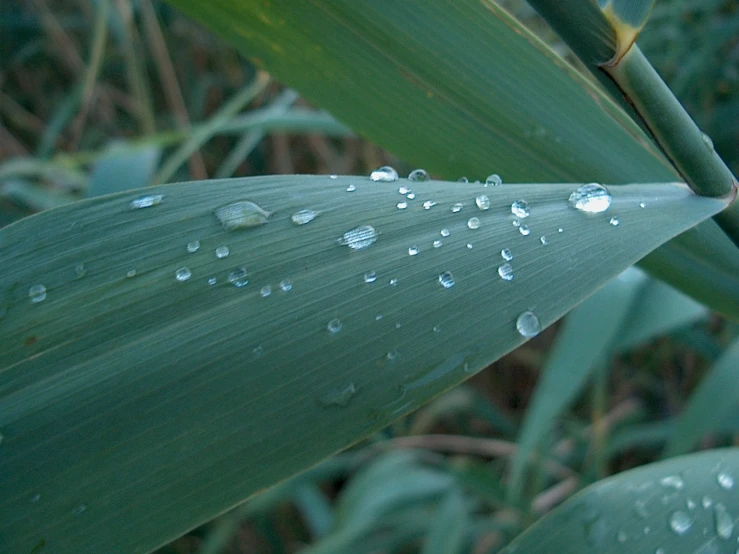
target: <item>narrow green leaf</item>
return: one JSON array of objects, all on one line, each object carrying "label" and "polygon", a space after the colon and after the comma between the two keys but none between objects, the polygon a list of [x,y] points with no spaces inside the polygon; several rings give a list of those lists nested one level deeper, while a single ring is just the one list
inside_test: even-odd
[{"label": "narrow green leaf", "polygon": [[[94,198],[38,214],[0,230],[0,428],[0,551],[29,551],[43,542],[53,552],[148,551],[383,427],[469,377],[525,340],[516,330],[519,314],[532,310],[544,328],[655,247],[722,208],[722,201],[694,196],[686,188],[663,184],[615,187],[609,212],[586,215],[567,204],[574,185],[532,184],[495,187],[441,181],[374,183],[365,177],[284,176],[177,184]],[[375,244],[357,251],[338,243],[345,232],[369,224],[378,232]],[[512,224],[511,203],[522,198],[529,202],[528,237]],[[494,263],[503,247],[512,250],[514,280],[502,281]],[[226,230],[214,212],[238,201],[231,214],[243,215],[243,229]],[[303,208],[316,212],[315,220],[296,226],[290,217]],[[478,194],[490,195],[491,209],[482,211],[475,206]],[[399,186],[413,187],[415,199],[398,194]],[[377,280],[367,283],[363,277],[374,270]]]},{"label": "narrow green leaf", "polygon": [[102,156],[93,165],[87,190],[87,196],[91,197],[144,187],[149,184],[160,159],[161,149],[154,144],[139,148],[126,148],[118,144],[109,146],[110,153]]},{"label": "narrow green leaf", "polygon": [[421,554],[457,554],[463,552],[465,544],[465,533],[468,523],[468,512],[462,495],[458,489],[453,489],[440,504],[431,521],[429,532],[425,540]]},{"label": "narrow green leaf", "polygon": [[560,552],[575,554],[583,553],[622,554],[631,552],[696,554],[734,552],[736,548],[736,530],[739,513],[735,482],[739,473],[739,448],[702,452],[640,467],[603,480],[583,490],[532,526],[503,550],[502,554],[521,552],[529,554]]},{"label": "narrow green leaf", "polygon": [[697,389],[691,396],[679,417],[675,431],[670,440],[665,452],[665,456],[675,456],[686,452],[692,448],[701,437],[716,430],[739,406],[739,339],[737,339],[724,353],[703,379]]}]

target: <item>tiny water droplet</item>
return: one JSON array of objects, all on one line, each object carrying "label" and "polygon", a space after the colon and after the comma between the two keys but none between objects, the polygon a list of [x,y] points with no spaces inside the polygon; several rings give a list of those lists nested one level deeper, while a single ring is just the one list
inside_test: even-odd
[{"label": "tiny water droplet", "polygon": [[501,278],[506,281],[511,281],[514,277],[513,269],[510,263],[506,263],[498,267],[498,273]]},{"label": "tiny water droplet", "polygon": [[452,273],[447,271],[440,274],[438,278],[439,282],[441,286],[447,289],[451,288],[455,285],[455,281]]},{"label": "tiny water droplet", "polygon": [[714,145],[712,139],[705,133],[701,133],[701,137],[704,143],[708,149],[712,152],[714,151]]},{"label": "tiny water droplet", "polygon": [[339,177],[335,174],[331,174],[330,176],[329,174],[329,178],[333,180],[337,179]]},{"label": "tiny water droplet", "polygon": [[415,193],[411,192],[406,195],[406,198],[410,200],[414,200],[416,197]]},{"label": "tiny water droplet", "polygon": [[516,200],[511,205],[511,213],[517,217],[522,219],[527,217],[530,215],[528,203],[524,200]]},{"label": "tiny water droplet", "polygon": [[353,184],[351,184],[347,186],[346,191],[348,192],[352,192],[356,191],[356,186]]},{"label": "tiny water droplet", "polygon": [[400,210],[405,210],[408,206],[407,202],[403,201],[398,203],[397,204],[397,208]]},{"label": "tiny water droplet", "polygon": [[426,170],[418,168],[410,172],[408,176],[408,180],[415,181],[429,181],[430,179],[429,175]]},{"label": "tiny water droplet", "polygon": [[486,185],[495,186],[500,186],[503,182],[501,177],[499,175],[495,174],[490,174],[486,179],[485,183]]},{"label": "tiny water droplet", "polygon": [[646,206],[646,204],[644,202],[640,202],[639,205],[640,208],[645,208]]},{"label": "tiny water droplet", "polygon": [[475,200],[476,204],[479,209],[485,211],[490,209],[491,203],[489,198],[485,195],[478,195]]},{"label": "tiny water droplet", "polygon": [[519,231],[521,235],[526,236],[528,236],[530,233],[531,232],[528,226],[524,225],[520,225],[519,227]]},{"label": "tiny water droplet", "polygon": [[397,286],[399,281],[397,278],[391,278],[389,281],[389,285],[392,286]]},{"label": "tiny water droplet", "polygon": [[358,389],[352,381],[345,386],[337,388],[327,393],[320,398],[320,403],[325,406],[329,406],[334,405],[343,407],[347,405],[352,398],[357,394]]},{"label": "tiny water droplet", "polygon": [[672,488],[676,490],[682,490],[684,487],[684,483],[683,479],[678,476],[668,476],[663,478],[659,481],[662,486],[668,488]]},{"label": "tiny water droplet", "polygon": [[368,225],[362,225],[344,233],[342,237],[338,240],[338,244],[347,246],[353,250],[360,250],[370,247],[377,239],[377,233],[373,227]]},{"label": "tiny water droplet", "polygon": [[85,512],[87,508],[84,504],[82,504],[73,509],[73,514],[76,516],[78,516]]},{"label": "tiny water droplet", "polygon": [[434,333],[440,333],[441,331],[441,330],[440,326],[436,325],[437,326],[434,326],[432,330],[433,330]]},{"label": "tiny water droplet", "polygon": [[37,285],[32,285],[29,289],[28,295],[32,303],[39,303],[45,300],[47,296],[47,291],[46,287],[42,284],[35,284]]},{"label": "tiny water droplet", "polygon": [[194,240],[196,241],[189,242],[186,247],[188,253],[194,253],[198,251],[200,247],[200,243],[198,240]]},{"label": "tiny water droplet", "polygon": [[443,246],[443,241],[439,239],[438,239],[433,242],[433,247],[435,248],[439,248]]},{"label": "tiny water droplet", "polygon": [[186,267],[182,267],[178,269],[177,269],[175,273],[176,280],[182,282],[189,280],[191,276],[191,271]]},{"label": "tiny water droplet", "polygon": [[558,228],[558,233],[563,233],[564,231],[564,229],[562,228]]},{"label": "tiny water droplet", "polygon": [[696,504],[692,499],[688,498],[686,501],[686,507],[691,511],[695,509],[697,505]]},{"label": "tiny water droplet", "polygon": [[81,262],[75,265],[75,269],[76,279],[80,279],[84,278],[87,274],[87,270],[85,264]]},{"label": "tiny water droplet", "polygon": [[214,211],[215,215],[225,230],[230,231],[255,227],[266,224],[272,213],[265,210],[253,202],[249,201],[238,201],[218,208]]},{"label": "tiny water droplet", "polygon": [[505,261],[509,261],[513,260],[513,256],[510,250],[508,249],[502,249],[501,252],[501,256]]},{"label": "tiny water droplet", "polygon": [[292,282],[288,279],[284,279],[280,282],[279,286],[281,290],[281,291],[286,292],[290,291],[293,287]]},{"label": "tiny water droplet", "polygon": [[270,285],[266,285],[262,287],[260,291],[260,295],[263,297],[267,297],[271,295],[272,291],[271,287]]},{"label": "tiny water droplet", "polygon": [[617,226],[621,223],[620,222],[619,218],[615,217],[613,217],[609,220],[609,224],[613,226]]},{"label": "tiny water droplet", "polygon": [[341,330],[343,325],[342,324],[340,320],[336,318],[334,318],[328,322],[327,327],[328,331],[333,334],[337,333]]},{"label": "tiny water droplet", "polygon": [[437,205],[437,202],[428,200],[423,203],[423,207],[425,210],[429,210],[433,207]]},{"label": "tiny water droplet", "polygon": [[471,243],[467,243],[466,246],[467,249],[473,249],[473,244]]},{"label": "tiny water droplet", "polygon": [[389,361],[393,361],[397,359],[399,355],[399,353],[395,350],[390,350],[392,351],[388,351],[386,355],[386,359]]},{"label": "tiny water droplet", "polygon": [[370,177],[371,180],[377,182],[393,182],[398,180],[398,174],[396,170],[390,166],[383,166],[371,172]]},{"label": "tiny water droplet", "polygon": [[453,213],[457,213],[461,211],[463,208],[463,204],[461,203],[456,203],[452,205],[451,210]]},{"label": "tiny water droplet", "polygon": [[731,490],[734,485],[734,478],[727,473],[722,472],[717,475],[716,480],[720,487],[725,490]]},{"label": "tiny water droplet", "polygon": [[314,211],[309,209],[302,209],[291,215],[291,221],[296,225],[304,225],[314,220],[318,214]]},{"label": "tiny water droplet", "polygon": [[399,187],[398,191],[401,195],[405,195],[412,191],[411,190],[409,187],[402,186],[400,187]]},{"label": "tiny water droplet", "polygon": [[464,183],[468,183],[469,181],[469,179],[465,176],[463,176],[458,179],[458,182]]},{"label": "tiny water droplet", "polygon": [[419,252],[419,250],[417,246],[412,246],[408,248],[408,253],[410,256],[414,256],[418,254]]},{"label": "tiny water droplet", "polygon": [[378,313],[377,315],[376,313],[375,320],[377,321],[381,320],[383,317],[384,316],[380,313]]},{"label": "tiny water droplet", "polygon": [[521,226],[521,224],[520,220],[516,219],[515,218],[512,222],[512,225],[517,228]]},{"label": "tiny water droplet", "polygon": [[616,538],[617,542],[621,543],[625,543],[627,541],[628,537],[627,533],[623,530],[619,530],[616,535]]},{"label": "tiny water droplet", "polygon": [[35,504],[39,502],[41,498],[41,494],[37,493],[32,496],[30,501]]},{"label": "tiny water droplet", "polygon": [[480,222],[479,218],[475,217],[471,217],[467,222],[467,225],[469,229],[474,230],[478,229],[480,226]]},{"label": "tiny water droplet", "polygon": [[252,350],[252,351],[255,358],[260,358],[263,354],[264,351],[262,346],[260,345],[256,347]]},{"label": "tiny water droplet", "polygon": [[135,277],[137,273],[136,269],[132,269],[132,270],[127,271],[126,276],[127,278],[131,278]]},{"label": "tiny water droplet", "polygon": [[230,253],[230,250],[228,246],[223,245],[218,247],[215,250],[215,254],[217,258],[222,259],[228,257]]},{"label": "tiny water droplet", "polygon": [[147,208],[159,205],[163,201],[164,195],[159,194],[157,195],[148,195],[137,198],[131,201],[129,205],[130,209],[138,209]]},{"label": "tiny water droplet", "polygon": [[546,236],[541,236],[540,239],[539,238],[541,244],[546,246],[547,244],[548,246],[548,240]]},{"label": "tiny water droplet", "polygon": [[212,277],[208,279],[208,283],[211,287],[212,286],[216,285],[217,281],[217,279],[216,277]]},{"label": "tiny water droplet", "polygon": [[725,506],[721,503],[717,503],[714,508],[714,512],[716,531],[717,535],[723,539],[728,540],[733,533],[734,525],[733,517],[728,513]]},{"label": "tiny water droplet", "polygon": [[446,238],[450,236],[450,232],[449,229],[445,228],[443,228],[440,232],[441,236]]},{"label": "tiny water droplet", "polygon": [[537,316],[532,311],[525,311],[518,316],[516,323],[517,332],[524,337],[530,338],[539,334],[541,330],[541,326]]},{"label": "tiny water droplet", "polygon": [[707,509],[712,506],[713,502],[711,498],[707,496],[703,496],[701,500],[701,503],[704,509]]},{"label": "tiny water droplet", "polygon": [[597,183],[591,183],[581,186],[571,194],[568,201],[571,206],[580,211],[591,213],[600,213],[605,211],[610,207],[612,199],[611,194],[605,186]]},{"label": "tiny water droplet", "polygon": [[247,269],[243,267],[239,267],[230,272],[228,278],[228,282],[232,284],[235,287],[240,288],[246,286],[248,283],[247,275],[248,275]]},{"label": "tiny water droplet", "polygon": [[640,518],[645,519],[649,517],[649,514],[646,508],[647,501],[639,499],[635,501],[634,508],[635,511]]},{"label": "tiny water droplet", "polygon": [[663,548],[660,548],[656,549],[654,554],[666,554],[666,552]]},{"label": "tiny water droplet", "polygon": [[377,276],[375,271],[371,271],[364,274],[364,282],[367,283],[373,283],[377,280]]},{"label": "tiny water droplet", "polygon": [[686,534],[691,529],[693,522],[690,516],[686,513],[682,511],[675,511],[670,515],[669,522],[669,526],[674,533],[681,536]]}]

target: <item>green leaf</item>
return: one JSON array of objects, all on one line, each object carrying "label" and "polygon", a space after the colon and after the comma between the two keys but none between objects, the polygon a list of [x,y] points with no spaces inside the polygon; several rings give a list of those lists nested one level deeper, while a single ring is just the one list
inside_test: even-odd
[{"label": "green leaf", "polygon": [[666,449],[666,456],[673,456],[684,453],[691,449],[700,438],[706,434],[715,431],[739,406],[739,370],[739,339],[737,339],[724,353],[703,379],[696,390],[691,396],[678,419],[676,428]]},{"label": "green leaf", "polygon": [[628,552],[670,553],[693,554],[715,552],[733,552],[736,548],[735,530],[739,511],[735,481],[739,473],[739,448],[703,452],[641,467],[598,482],[579,493],[536,523],[509,545],[502,553],[524,552],[532,554],[551,552],[621,554]]},{"label": "green leaf", "polygon": [[148,185],[158,165],[162,149],[155,145],[149,145],[138,148],[124,147],[125,142],[112,145],[108,148],[109,152],[98,159],[92,167],[89,183],[87,189],[87,196],[91,197],[144,187]]},{"label": "green leaf", "polygon": [[430,530],[424,542],[422,554],[457,554],[462,552],[465,545],[465,533],[468,523],[468,512],[462,495],[458,489],[453,489],[440,504],[436,511],[431,522]]},{"label": "green leaf", "polygon": [[[722,209],[722,201],[694,196],[684,188],[663,184],[615,187],[609,212],[585,215],[566,202],[575,185],[506,185],[499,187],[437,181],[374,183],[365,177],[284,176],[177,184],[90,199],[35,215],[0,230],[0,428],[0,551],[25,552],[43,543],[53,552],[147,551],[361,439],[454,386],[525,341],[515,328],[518,315],[531,309],[547,327],[654,247]],[[337,243],[342,234],[360,225],[373,225],[379,234],[371,247],[354,251]],[[529,237],[512,225],[511,202],[524,198],[530,204]],[[230,214],[244,216],[241,224],[265,224],[228,231],[214,213],[239,201]],[[514,280],[502,281],[494,268],[502,247],[513,252]],[[296,227],[290,217],[300,209],[315,210],[316,219]],[[234,287],[228,276],[243,266],[248,272],[246,286]],[[474,205],[479,194],[489,194],[492,208],[483,212]],[[443,288],[439,277],[451,271],[455,286]],[[413,187],[414,200],[397,193],[400,185]],[[163,195],[159,202],[141,202],[141,195]],[[374,270],[378,280],[367,284],[362,276]],[[227,245],[229,256],[217,258],[215,250]],[[470,217],[479,217],[479,229],[468,228]],[[192,253],[185,247],[196,240],[200,247]],[[459,213],[449,208],[457,202],[465,204]],[[608,224],[612,216],[620,217],[620,226]]]}]

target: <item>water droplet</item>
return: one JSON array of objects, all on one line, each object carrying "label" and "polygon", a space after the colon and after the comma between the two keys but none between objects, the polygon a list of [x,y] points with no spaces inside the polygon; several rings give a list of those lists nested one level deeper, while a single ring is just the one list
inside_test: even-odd
[{"label": "water droplet", "polygon": [[191,276],[191,271],[186,267],[182,267],[178,269],[177,269],[175,273],[176,280],[182,282],[189,280]]},{"label": "water droplet", "polygon": [[397,204],[397,208],[400,210],[405,210],[408,206],[407,202],[403,201],[398,203]]},{"label": "water droplet", "polygon": [[475,217],[471,217],[467,222],[467,225],[469,229],[474,230],[478,229],[480,226],[480,222],[479,218]]},{"label": "water droplet", "polygon": [[353,184],[351,184],[347,186],[346,191],[348,192],[352,192],[356,191],[356,186]]},{"label": "water droplet", "polygon": [[130,202],[130,209],[139,209],[146,208],[159,205],[163,199],[164,195],[159,194],[157,195],[148,195],[140,197],[135,199]]},{"label": "water droplet", "polygon": [[334,405],[343,407],[347,405],[352,398],[357,394],[358,389],[352,381],[345,386],[337,388],[327,393],[320,398],[320,403],[325,406],[329,406]]},{"label": "water droplet", "polygon": [[425,210],[429,210],[433,207],[437,205],[437,202],[428,200],[423,203],[423,207]]},{"label": "water droplet", "polygon": [[216,285],[217,281],[217,279],[216,277],[212,277],[208,279],[208,283],[211,287],[212,286]]},{"label": "water droplet", "polygon": [[450,236],[450,232],[449,229],[445,228],[443,228],[440,232],[441,236],[446,238]]},{"label": "water droplet", "polygon": [[625,543],[627,541],[628,537],[627,533],[622,530],[619,530],[616,535],[616,538],[617,542],[621,543]]},{"label": "water droplet", "polygon": [[395,324],[395,328],[398,329],[399,329],[403,326],[402,325],[400,322],[396,322]]},{"label": "water droplet", "polygon": [[333,334],[337,333],[341,330],[343,325],[342,324],[340,320],[336,318],[334,318],[328,322],[327,327],[328,331]]},{"label": "water droplet", "polygon": [[611,194],[605,186],[597,183],[589,183],[580,187],[569,196],[569,204],[576,209],[582,211],[589,213],[599,213],[605,211],[610,207],[612,199]]},{"label": "water droplet", "polygon": [[35,504],[39,502],[41,498],[41,494],[37,493],[32,496],[30,501]]},{"label": "water droplet", "polygon": [[717,482],[721,488],[725,490],[729,490],[733,488],[734,484],[734,478],[726,472],[722,472],[717,475]]},{"label": "water droplet", "polygon": [[634,508],[635,511],[640,518],[645,519],[649,517],[649,514],[646,508],[647,501],[639,499],[635,501]]},{"label": "water droplet", "polygon": [[127,272],[126,275],[127,278],[132,278],[136,276],[137,272],[137,270],[136,269],[132,269]]},{"label": "water droplet", "polygon": [[252,351],[255,358],[260,358],[263,354],[264,351],[262,346],[260,345],[256,347],[252,350]]},{"label": "water droplet", "polygon": [[662,486],[668,488],[672,488],[676,490],[682,490],[684,487],[684,483],[683,479],[678,476],[668,476],[663,478],[659,481]]},{"label": "water droplet", "polygon": [[451,288],[455,285],[455,281],[452,273],[447,271],[440,274],[438,278],[439,282],[441,286],[447,289]]},{"label": "water droplet", "polygon": [[433,330],[434,333],[440,333],[441,331],[441,330],[440,326],[436,325],[437,326],[434,326],[432,330]]},{"label": "water droplet", "polygon": [[548,245],[548,240],[546,236],[541,236],[540,239],[539,238],[541,244],[545,246]]},{"label": "water droplet", "polygon": [[73,514],[76,516],[78,516],[85,512],[87,508],[84,504],[82,504],[73,509]]},{"label": "water droplet", "polygon": [[562,228],[558,228],[558,233],[563,233],[564,231],[564,229]]},{"label": "water droplet", "polygon": [[639,205],[640,208],[645,208],[646,206],[646,204],[644,202],[640,202]]},{"label": "water droplet", "polygon": [[528,236],[530,233],[531,232],[528,226],[524,225],[520,225],[519,230],[520,234],[524,236]]},{"label": "water droplet", "polygon": [[235,287],[240,288],[246,286],[248,283],[247,277],[248,273],[245,267],[240,267],[235,269],[228,275],[228,282],[232,284]]},{"label": "water droplet", "polygon": [[411,190],[409,187],[402,186],[400,187],[399,187],[398,191],[401,195],[405,195],[412,191]]},{"label": "water droplet", "polygon": [[703,142],[710,151],[713,152],[714,150],[714,145],[712,139],[705,133],[701,133],[701,137]]},{"label": "water droplet", "polygon": [[692,499],[688,498],[686,501],[686,507],[691,511],[695,509],[697,505],[696,504]]},{"label": "water droplet", "polygon": [[266,285],[262,287],[260,291],[260,295],[263,297],[267,297],[271,295],[272,291],[271,287],[270,285]]},{"label": "water droplet", "polygon": [[501,278],[506,281],[510,281],[514,279],[513,269],[510,263],[505,263],[498,268],[498,273]]},{"label": "water droplet", "polygon": [[463,208],[463,204],[461,203],[456,203],[452,205],[451,210],[453,213],[457,213],[461,211]]},{"label": "water droplet", "polygon": [[478,195],[475,200],[476,204],[479,209],[485,211],[490,209],[491,203],[489,198],[485,195]]},{"label": "water droplet", "polygon": [[333,180],[337,179],[339,177],[335,174],[331,174],[330,176],[329,174],[329,178]]},{"label": "water droplet", "polygon": [[725,506],[720,503],[716,503],[714,510],[716,532],[718,536],[726,540],[730,539],[731,535],[733,534],[734,524],[733,518],[727,511]]},{"label": "water droplet", "polygon": [[514,219],[512,223],[513,226],[517,228],[521,226],[521,224],[520,220],[516,219]]},{"label": "water droplet", "polygon": [[230,231],[255,227],[263,225],[267,223],[269,218],[272,214],[251,201],[239,201],[217,208],[214,213],[222,225],[224,229]]},{"label": "water droplet", "polygon": [[412,200],[416,198],[416,197],[415,193],[411,192],[406,195],[406,197],[410,200]]},{"label": "water droplet", "polygon": [[495,174],[490,174],[486,179],[485,183],[486,185],[495,186],[500,186],[503,182],[501,177],[499,175]]},{"label": "water droplet", "polygon": [[200,247],[200,242],[197,240],[190,242],[186,245],[187,252],[192,253],[194,253],[198,251]]},{"label": "water droplet", "polygon": [[619,218],[615,217],[613,217],[609,220],[609,224],[613,226],[617,226],[621,223],[620,222]]},{"label": "water droplet", "polygon": [[286,292],[290,291],[293,287],[292,282],[288,279],[284,279],[280,282],[279,286],[281,290],[281,291]]},{"label": "water droplet", "polygon": [[669,525],[673,532],[674,532],[678,535],[683,535],[687,533],[692,526],[693,522],[689,515],[682,511],[675,511],[670,516],[669,521]]},{"label": "water droplet", "polygon": [[391,278],[389,281],[389,285],[392,286],[397,286],[399,281],[397,278]]},{"label": "water droplet", "polygon": [[408,176],[408,180],[415,181],[429,181],[430,179],[429,175],[426,170],[422,169],[416,169],[412,171]]},{"label": "water droplet", "polygon": [[371,180],[377,182],[392,182],[398,180],[398,175],[397,171],[393,168],[389,166],[383,166],[371,172],[370,177]]},{"label": "water droplet", "polygon": [[703,496],[701,500],[701,503],[704,509],[707,509],[712,506],[713,502],[711,498],[707,496]]},{"label": "water droplet", "polygon": [[473,244],[471,243],[467,243],[466,246],[467,249],[473,249]]},{"label": "water droplet", "polygon": [[46,287],[42,284],[38,284],[30,286],[28,294],[30,299],[32,303],[39,303],[45,300],[47,296],[47,291]]},{"label": "water droplet", "polygon": [[541,330],[541,326],[537,316],[532,311],[525,311],[518,316],[516,323],[516,327],[520,335],[527,338],[533,337],[539,334]]},{"label": "water droplet", "polygon": [[433,242],[433,247],[435,248],[439,248],[443,246],[443,241],[439,239],[438,239]]},{"label": "water droplet", "polygon": [[367,283],[373,283],[377,280],[377,276],[375,271],[371,271],[364,274],[364,282]]},{"label": "water droplet", "polygon": [[294,225],[304,225],[314,220],[318,214],[315,211],[307,209],[302,209],[292,214],[291,219]]},{"label": "water droplet", "polygon": [[85,277],[87,273],[87,270],[84,263],[77,263],[75,266],[75,271],[76,279],[81,279]]},{"label": "water droplet", "polygon": [[530,215],[528,203],[524,200],[516,200],[511,205],[511,213],[517,217],[522,219],[527,217]]},{"label": "water droplet", "polygon": [[412,246],[408,248],[408,253],[410,256],[414,256],[418,254],[419,252],[419,250],[417,246]]},{"label": "water droplet", "polygon": [[458,182],[464,183],[468,183],[469,181],[469,179],[465,176],[463,176],[458,179]]},{"label": "water droplet", "polygon": [[513,260],[513,256],[510,250],[508,249],[502,249],[501,252],[501,256],[505,261],[509,261]]},{"label": "water droplet", "polygon": [[654,554],[666,554],[666,552],[663,548],[660,548],[656,549]]},{"label": "water droplet", "polygon": [[378,313],[377,315],[376,313],[375,320],[377,321],[381,320],[383,317],[384,316],[380,313]]},{"label": "water droplet", "polygon": [[361,250],[367,248],[373,244],[377,239],[378,234],[372,226],[367,225],[363,225],[345,232],[343,236],[338,240],[338,244],[347,246],[353,250]]},{"label": "water droplet", "polygon": [[228,246],[222,245],[224,246],[220,246],[215,249],[215,254],[217,258],[222,259],[228,257],[230,253],[230,250]]}]

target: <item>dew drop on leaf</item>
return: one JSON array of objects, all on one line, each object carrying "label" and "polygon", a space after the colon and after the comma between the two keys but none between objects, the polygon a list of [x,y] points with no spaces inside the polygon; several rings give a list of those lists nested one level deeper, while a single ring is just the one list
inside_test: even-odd
[{"label": "dew drop on leaf", "polygon": [[249,201],[239,201],[217,208],[214,212],[217,218],[221,223],[224,229],[230,231],[250,228],[260,226],[266,224],[272,213],[265,210],[253,202]]},{"label": "dew drop on leaf", "polygon": [[522,219],[527,217],[530,215],[528,203],[524,200],[516,200],[511,205],[511,213],[517,217]]},{"label": "dew drop on leaf", "polygon": [[222,259],[228,257],[230,253],[230,250],[228,246],[223,245],[218,247],[215,250],[215,254],[218,259]]},{"label": "dew drop on leaf", "polygon": [[163,201],[164,195],[159,194],[157,195],[148,195],[137,198],[131,201],[129,205],[130,209],[138,209],[147,208],[159,205]]},{"label": "dew drop on leaf", "polygon": [[669,518],[669,527],[676,535],[684,535],[691,529],[693,522],[690,516],[686,513],[682,511],[674,511]]},{"label": "dew drop on leaf", "polygon": [[510,250],[508,249],[502,249],[501,252],[501,256],[505,261],[509,261],[513,260],[513,256]]},{"label": "dew drop on leaf", "polygon": [[502,180],[500,176],[496,174],[490,174],[486,179],[485,184],[491,186],[499,186],[502,184]]},{"label": "dew drop on leaf", "polygon": [[450,236],[450,232],[449,229],[445,228],[442,228],[440,232],[441,236],[446,238]]},{"label": "dew drop on leaf", "polygon": [[498,267],[498,273],[501,279],[505,281],[509,281],[513,280],[514,276],[513,269],[510,263],[506,263]]},{"label": "dew drop on leaf", "polygon": [[419,250],[417,246],[412,246],[408,248],[408,254],[411,256],[416,256],[419,252]]},{"label": "dew drop on leaf", "polygon": [[610,207],[612,199],[611,194],[605,186],[597,183],[589,183],[580,187],[569,196],[569,204],[577,210],[589,213],[600,213],[605,211]]},{"label": "dew drop on leaf", "polygon": [[452,205],[451,210],[453,213],[457,213],[461,211],[463,208],[463,204],[461,203],[456,203]]},{"label": "dew drop on leaf", "polygon": [[280,282],[279,286],[281,290],[281,291],[286,292],[290,291],[293,287],[292,282],[288,279],[284,279]]},{"label": "dew drop on leaf", "polygon": [[475,200],[476,204],[479,209],[485,211],[490,209],[491,203],[489,197],[485,195],[478,195]]},{"label": "dew drop on leaf", "polygon": [[248,283],[247,277],[248,273],[245,267],[239,267],[230,272],[228,276],[228,282],[232,284],[234,287],[239,288],[246,286]]},{"label": "dew drop on leaf", "polygon": [[390,166],[383,166],[371,172],[370,177],[371,180],[377,182],[393,182],[398,180],[398,174],[396,170]]},{"label": "dew drop on leaf", "polygon": [[314,220],[317,215],[315,211],[307,209],[302,209],[292,214],[291,221],[296,225],[304,225]]},{"label": "dew drop on leaf", "polygon": [[452,273],[447,271],[440,274],[438,278],[439,282],[441,286],[447,289],[451,288],[455,285],[455,281]]},{"label": "dew drop on leaf", "polygon": [[270,285],[266,285],[261,288],[260,293],[261,296],[266,298],[267,297],[271,295],[272,291],[272,290]]},{"label": "dew drop on leaf", "polygon": [[191,272],[189,268],[185,267],[180,267],[182,268],[177,269],[175,273],[175,277],[177,281],[183,282],[189,280],[191,276]]},{"label": "dew drop on leaf", "polygon": [[341,321],[337,318],[334,318],[328,322],[327,327],[328,331],[333,334],[337,333],[341,330],[343,326]]},{"label": "dew drop on leaf", "polygon": [[47,291],[46,287],[42,284],[34,284],[29,289],[28,295],[32,303],[39,303],[45,300],[47,296]]},{"label": "dew drop on leaf", "polygon": [[200,247],[200,242],[197,240],[188,243],[186,248],[188,253],[194,253],[198,251]]},{"label": "dew drop on leaf", "polygon": [[518,228],[521,235],[526,236],[528,236],[530,233],[531,232],[528,226],[524,225],[520,225]]},{"label": "dew drop on leaf", "polygon": [[407,178],[412,181],[429,181],[430,179],[429,174],[423,169],[418,169],[411,171]]},{"label": "dew drop on leaf", "polygon": [[716,480],[720,487],[725,490],[731,490],[734,485],[734,478],[727,473],[722,472],[717,475]]},{"label": "dew drop on leaf", "polygon": [[467,222],[467,225],[469,229],[474,230],[478,229],[480,226],[480,222],[479,218],[475,217],[471,217]]},{"label": "dew drop on leaf", "polygon": [[364,274],[364,282],[367,283],[373,283],[377,280],[377,275],[375,271],[370,271]]},{"label": "dew drop on leaf", "polygon": [[525,311],[518,316],[516,323],[517,332],[524,337],[530,338],[539,334],[541,330],[541,326],[537,316],[532,311]]},{"label": "dew drop on leaf", "polygon": [[363,225],[345,232],[338,241],[339,244],[346,246],[353,250],[360,250],[370,247],[377,239],[377,232],[371,225]]}]

